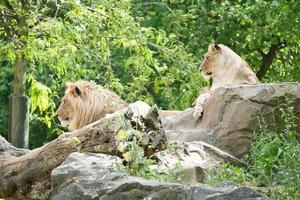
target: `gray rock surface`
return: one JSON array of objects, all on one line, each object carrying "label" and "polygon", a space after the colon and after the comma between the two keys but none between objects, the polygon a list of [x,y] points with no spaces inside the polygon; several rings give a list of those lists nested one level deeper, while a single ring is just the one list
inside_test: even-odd
[{"label": "gray rock surface", "polygon": [[240,166],[244,166],[248,165],[244,162],[217,148],[211,145],[204,142],[198,141],[200,142],[174,142],[170,144],[172,148],[159,152],[155,154],[159,161],[160,165],[156,165],[152,166],[160,172],[174,172],[174,170],[181,175],[180,178],[181,178],[180,183],[191,185],[196,185],[203,180],[206,175],[205,170],[214,168],[223,163],[228,162]]},{"label": "gray rock surface", "polygon": [[230,153],[235,156],[239,157],[246,153],[249,149],[251,135],[258,127],[258,116],[263,116],[267,118],[271,117],[273,109],[281,103],[286,103],[285,99],[287,96],[288,89],[292,91],[288,98],[292,100],[295,113],[300,117],[300,83],[281,83],[279,84],[269,84],[247,85],[226,86],[215,89],[206,103],[204,107],[204,112],[202,118],[196,120],[193,116],[194,108],[190,108],[181,112],[174,116],[162,118],[163,126],[166,131],[167,136],[170,140],[174,140],[187,142],[192,141],[204,141],[212,144]]},{"label": "gray rock surface", "polygon": [[51,174],[52,184],[52,188],[51,199],[56,200],[92,200],[96,199],[109,200],[136,200],[140,199],[163,200],[215,200],[219,199],[244,200],[258,200],[267,199],[267,198],[250,188],[230,185],[218,187],[212,187],[202,184],[192,187],[175,183],[164,183],[154,180],[148,180],[138,177],[134,177],[124,173],[111,172],[109,169],[114,165],[121,164],[121,160],[118,157],[101,154],[92,154],[72,153],[61,165],[53,170]]},{"label": "gray rock surface", "polygon": [[23,149],[14,147],[13,145],[8,142],[5,138],[0,135],[0,161],[6,161],[4,160],[8,158],[6,157],[13,156],[18,157],[23,155],[29,152],[29,150],[27,149]]}]

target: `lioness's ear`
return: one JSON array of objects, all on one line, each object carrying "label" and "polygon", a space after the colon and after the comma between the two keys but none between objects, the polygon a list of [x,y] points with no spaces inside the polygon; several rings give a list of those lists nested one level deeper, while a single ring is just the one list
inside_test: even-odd
[{"label": "lioness's ear", "polygon": [[218,52],[219,50],[220,52],[221,48],[219,45],[215,44],[214,47]]},{"label": "lioness's ear", "polygon": [[210,50],[208,51],[217,52],[221,50],[221,47],[219,45],[215,44],[210,44],[208,49]]},{"label": "lioness's ear", "polygon": [[71,92],[69,93],[75,96],[80,96],[82,93],[80,89],[77,85],[70,83],[67,84],[68,90]]}]

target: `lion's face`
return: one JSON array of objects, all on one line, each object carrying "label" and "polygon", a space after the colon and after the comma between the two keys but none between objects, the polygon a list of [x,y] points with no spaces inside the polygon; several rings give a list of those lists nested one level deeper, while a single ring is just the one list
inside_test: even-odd
[{"label": "lion's face", "polygon": [[63,98],[61,103],[57,111],[58,117],[60,121],[62,127],[67,127],[70,122],[73,118],[74,112],[74,108],[71,100],[65,95]]},{"label": "lion's face", "polygon": [[206,79],[210,79],[214,74],[216,72],[218,65],[219,67],[220,58],[219,54],[221,50],[221,48],[217,45],[212,44],[210,45],[209,46],[208,51],[209,52],[205,53],[202,63],[199,68],[199,70],[204,78]]},{"label": "lion's face", "polygon": [[80,91],[78,87],[73,85],[68,85],[67,89],[59,107],[57,111],[57,114],[60,121],[62,127],[67,127],[70,123],[74,117],[76,106],[75,108],[76,102],[77,101],[81,100],[79,99]]}]

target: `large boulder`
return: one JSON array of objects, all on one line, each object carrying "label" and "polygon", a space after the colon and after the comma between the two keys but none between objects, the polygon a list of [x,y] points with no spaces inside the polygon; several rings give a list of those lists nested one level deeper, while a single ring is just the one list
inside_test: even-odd
[{"label": "large boulder", "polygon": [[212,144],[230,153],[235,156],[239,157],[245,154],[249,149],[251,139],[251,135],[258,127],[258,116],[269,118],[273,115],[274,108],[280,104],[286,102],[285,99],[289,98],[292,102],[294,109],[296,115],[300,117],[300,83],[281,83],[279,84],[238,85],[232,86],[225,86],[214,90],[211,96],[205,104],[203,116],[199,119],[195,119],[193,115],[194,107],[181,112],[174,116],[162,118],[163,125],[167,135],[170,140],[187,141],[204,141]]},{"label": "large boulder", "polygon": [[114,168],[114,165],[121,164],[121,160],[117,157],[101,154],[92,154],[72,153],[61,165],[53,170],[51,174],[52,186],[51,199],[56,200],[66,199],[75,200],[92,200],[97,199],[114,200],[118,199],[127,200],[147,199],[168,200],[215,200],[219,199],[254,200],[258,200],[267,199],[267,198],[250,188],[231,185],[216,187],[212,187],[202,184],[192,187],[175,183],[165,183],[154,180],[146,180],[142,178],[130,176],[129,174],[124,173],[112,172],[111,169]]}]

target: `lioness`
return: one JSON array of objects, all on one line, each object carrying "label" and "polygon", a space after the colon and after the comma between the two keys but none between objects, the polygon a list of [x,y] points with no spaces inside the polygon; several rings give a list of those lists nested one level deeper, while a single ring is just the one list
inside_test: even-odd
[{"label": "lioness", "polygon": [[207,53],[205,53],[203,61],[199,69],[201,73],[204,78],[208,79],[212,78],[212,84],[211,89],[198,97],[195,102],[195,110],[193,115],[197,118],[202,115],[204,105],[207,100],[210,96],[212,91],[213,90],[221,86],[233,84],[258,84],[259,81],[255,74],[251,69],[247,62],[244,60],[232,50],[228,47],[222,44],[210,44]]},{"label": "lioness", "polygon": [[127,102],[121,99],[118,95],[111,91],[93,83],[86,81],[81,80],[72,83],[68,83],[66,88],[65,94],[57,111],[58,117],[62,126],[64,127],[68,126],[68,129],[71,131],[78,129],[86,125],[102,118],[107,114],[115,112],[122,109],[127,106]]}]

